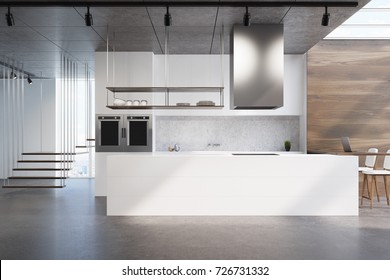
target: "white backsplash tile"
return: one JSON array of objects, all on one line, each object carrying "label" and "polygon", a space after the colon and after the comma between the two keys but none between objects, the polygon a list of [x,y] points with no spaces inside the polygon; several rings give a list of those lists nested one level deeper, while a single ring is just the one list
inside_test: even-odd
[{"label": "white backsplash tile", "polygon": [[225,116],[221,117],[217,116],[209,117],[204,116],[200,117],[188,116],[158,116],[156,119],[155,131],[156,143],[156,151],[166,151],[176,143],[181,147],[181,151],[269,151],[284,151],[284,140],[290,140],[292,144],[292,151],[299,151],[299,116],[245,116],[235,117]]}]

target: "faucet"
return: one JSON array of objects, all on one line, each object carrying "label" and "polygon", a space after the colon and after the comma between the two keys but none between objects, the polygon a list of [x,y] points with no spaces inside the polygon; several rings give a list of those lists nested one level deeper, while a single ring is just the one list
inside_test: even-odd
[{"label": "faucet", "polygon": [[173,152],[174,151],[179,152],[180,150],[180,146],[179,145],[175,143],[173,147],[169,146],[168,149],[168,151]]},{"label": "faucet", "polygon": [[211,147],[219,147],[222,145],[219,143],[208,143],[208,145],[206,146]]}]

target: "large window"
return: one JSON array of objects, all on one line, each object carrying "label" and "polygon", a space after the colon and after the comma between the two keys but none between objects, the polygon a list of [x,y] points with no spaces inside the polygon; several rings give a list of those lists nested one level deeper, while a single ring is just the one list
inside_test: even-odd
[{"label": "large window", "polygon": [[72,169],[69,173],[69,177],[94,177],[95,175],[94,165],[95,159],[95,142],[90,140],[94,138],[94,105],[94,94],[90,94],[94,92],[94,80],[89,80],[89,82],[82,80],[78,82],[78,93],[76,111],[77,126],[76,127],[77,131],[76,136],[76,154]]},{"label": "large window", "polygon": [[[75,99],[65,105],[60,102],[61,98],[61,80],[57,80],[57,87],[56,92],[58,92],[57,97],[57,119],[58,119],[56,135],[57,147],[57,151],[65,151],[76,154],[70,158],[72,159],[71,169],[68,174],[69,178],[82,177],[89,178],[95,176],[94,164],[95,160],[95,155],[94,128],[95,130],[94,119],[95,112],[94,105],[94,79],[87,79],[78,78],[75,83]],[[68,120],[65,126],[60,123],[64,118]],[[65,144],[66,148],[62,148]],[[70,111],[65,113],[63,111]]]},{"label": "large window", "polygon": [[372,0],[372,1],[350,18],[328,35],[325,39],[369,39],[374,40],[390,39],[390,0]]}]

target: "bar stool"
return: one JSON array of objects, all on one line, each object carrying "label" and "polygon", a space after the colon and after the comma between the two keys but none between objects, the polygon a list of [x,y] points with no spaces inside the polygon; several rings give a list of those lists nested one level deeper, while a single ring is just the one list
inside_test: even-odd
[{"label": "bar stool", "polygon": [[[369,170],[373,170],[376,163],[376,161],[377,155],[367,155],[365,161],[365,166],[363,167],[359,167],[359,172],[361,172]],[[369,148],[367,153],[369,153],[373,154],[378,153],[378,149],[376,148]]]},{"label": "bar stool", "polygon": [[[376,155],[367,155],[365,159],[365,166],[361,167],[359,167],[359,172],[368,171],[373,170],[375,166],[377,157]],[[363,178],[362,197],[364,192],[364,191],[366,183],[367,183],[367,177],[365,174]],[[378,153],[378,149],[376,148],[369,148],[367,152],[370,153]],[[370,192],[368,187],[367,189],[368,190],[368,194],[370,197]],[[363,203],[363,198],[361,201],[361,206]],[[377,189],[377,185],[376,188],[376,190],[378,193]]]},{"label": "bar stool", "polygon": [[[389,154],[385,156],[384,160],[383,169],[381,170],[369,170],[363,171],[364,176],[366,177],[364,181],[366,184],[363,185],[362,195],[361,200],[361,206],[363,203],[363,198],[369,198],[370,200],[370,208],[372,208],[373,196],[373,185],[375,184],[377,196],[379,202],[379,195],[377,187],[377,181],[376,177],[379,176],[383,176],[386,195],[387,201],[387,205],[390,205],[388,188],[387,183],[387,176],[390,176],[390,154],[390,150],[387,150],[386,154]],[[365,185],[367,185],[368,195],[368,197],[364,197],[364,193]],[[368,176],[371,176],[371,190],[369,190],[368,181]]]}]

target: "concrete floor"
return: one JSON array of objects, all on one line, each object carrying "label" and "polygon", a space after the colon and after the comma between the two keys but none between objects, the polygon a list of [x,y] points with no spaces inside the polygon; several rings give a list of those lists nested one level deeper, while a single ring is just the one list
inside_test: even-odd
[{"label": "concrete floor", "polygon": [[95,198],[93,194],[93,180],[83,179],[68,180],[67,188],[61,189],[0,189],[0,259],[7,259],[390,259],[390,207],[385,204],[384,199],[371,210],[367,207],[360,208],[360,217],[109,217],[105,216],[106,198]]}]

